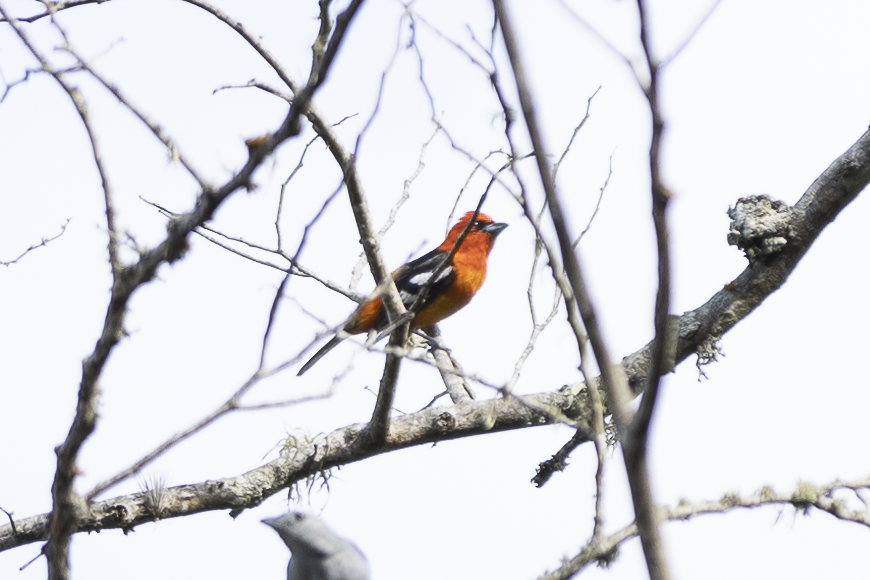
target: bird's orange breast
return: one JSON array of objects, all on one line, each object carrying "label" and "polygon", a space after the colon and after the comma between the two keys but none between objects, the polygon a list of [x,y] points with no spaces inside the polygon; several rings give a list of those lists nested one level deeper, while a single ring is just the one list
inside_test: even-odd
[{"label": "bird's orange breast", "polygon": [[454,281],[446,291],[434,299],[415,316],[414,325],[419,328],[423,328],[439,322],[453,314],[468,304],[483,283],[486,275],[486,251],[481,252],[462,252],[455,255],[453,261],[455,276]]}]

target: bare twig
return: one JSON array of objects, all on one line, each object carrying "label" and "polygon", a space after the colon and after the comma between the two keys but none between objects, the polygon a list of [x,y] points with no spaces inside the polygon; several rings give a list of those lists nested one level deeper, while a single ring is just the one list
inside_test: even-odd
[{"label": "bare twig", "polygon": [[578,429],[567,443],[566,443],[549,459],[540,463],[535,475],[530,481],[537,487],[542,487],[552,476],[555,472],[564,470],[567,465],[567,460],[571,453],[582,444],[586,443],[590,441],[588,434]]},{"label": "bare twig", "polygon": [[298,261],[294,261],[293,257],[282,252],[281,255],[290,262],[293,267],[293,273],[305,277],[309,277],[315,280],[327,288],[344,296],[357,303],[363,302],[367,297],[349,290],[335,282],[326,279],[321,277],[308,268],[301,265]]},{"label": "bare twig", "polygon": [[[2,79],[6,87],[0,99],[0,104],[2,104],[10,93],[13,88],[28,81],[32,74],[47,73],[48,71],[41,69],[26,69],[23,77],[17,80],[11,82],[7,82],[0,72],[0,79]],[[61,74],[76,72],[82,70],[77,66],[73,66],[59,69],[54,69],[56,73]],[[4,21],[0,18],[0,22]]]},{"label": "bare twig", "polygon": [[503,389],[506,394],[510,394],[518,381],[524,365],[526,361],[531,354],[540,335],[557,315],[562,296],[558,286],[555,291],[554,300],[550,313],[542,323],[538,324],[535,320],[535,313],[532,305],[531,292],[531,281],[528,293],[533,322],[533,328],[525,349],[521,354],[514,366],[514,370],[511,376],[506,383]]},{"label": "bare twig", "polygon": [[265,403],[249,405],[244,405],[240,404],[233,410],[238,411],[257,411],[269,409],[282,408],[299,405],[305,403],[330,398],[334,393],[339,380],[334,380],[328,389],[321,393],[317,394],[293,398],[281,401],[276,401]]},{"label": "bare twig", "polygon": [[12,260],[8,261],[0,261],[0,265],[9,266],[16,263],[33,250],[44,246],[62,236],[67,226],[71,220],[69,217],[61,227],[60,233],[50,238],[42,238],[40,243],[32,245],[22,252],[22,253]]},{"label": "bare twig", "polygon": [[17,534],[15,522],[13,518],[14,512],[10,512],[1,507],[0,506],[0,510],[6,515],[9,520],[13,536]]},{"label": "bare twig", "polygon": [[[258,370],[262,370],[265,366],[265,361],[267,346],[275,320],[277,314],[277,310],[283,296],[287,284],[292,274],[288,273],[283,278],[276,292],[271,305],[263,338],[261,344],[261,352]],[[304,235],[303,241],[300,245],[300,251],[303,244],[304,246]]]},{"label": "bare twig", "polygon": [[596,203],[596,206],[587,224],[585,227],[573,242],[573,247],[576,247],[590,229],[594,220],[598,213],[606,190],[612,175],[612,164],[613,154],[610,155],[608,173],[604,183],[600,189],[598,199]]},{"label": "bare twig", "polygon": [[559,168],[569,152],[571,147],[579,132],[584,126],[586,122],[590,117],[590,112],[592,101],[597,94],[601,89],[600,85],[587,100],[587,107],[584,116],[575,128],[569,141],[558,160],[553,166],[552,172],[554,181],[556,179]]},{"label": "bare twig", "polygon": [[320,137],[316,135],[307,142],[299,158],[297,164],[280,187],[278,206],[276,211],[275,226],[277,241],[277,250],[280,251],[283,249],[283,243],[280,222],[283,208],[286,189],[290,182],[302,167],[306,155],[310,146],[316,142]]},{"label": "bare twig", "polygon": [[[250,254],[245,253],[204,233],[205,232],[212,232],[221,235],[210,227],[201,227],[193,232],[204,239],[236,255],[259,264],[287,273],[293,273],[292,268],[288,269],[268,261],[257,258]],[[237,242],[246,243],[240,238],[227,238]]]},{"label": "bare twig", "polygon": [[253,79],[242,85],[223,85],[214,89],[212,94],[215,94],[224,90],[243,88],[257,88],[267,93],[280,98],[288,103],[292,103],[293,99],[292,95],[284,92],[263,82]]}]

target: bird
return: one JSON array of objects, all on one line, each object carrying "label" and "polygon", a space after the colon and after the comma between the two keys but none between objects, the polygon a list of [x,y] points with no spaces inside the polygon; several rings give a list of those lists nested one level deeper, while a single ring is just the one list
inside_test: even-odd
[{"label": "bird", "polygon": [[[471,211],[465,214],[449,231],[444,241],[435,249],[393,271],[391,275],[406,309],[410,309],[425,292],[411,321],[412,328],[424,328],[445,319],[467,305],[484,282],[488,257],[496,238],[509,224],[495,222],[485,214]],[[336,335],[309,360],[300,369],[296,376],[301,376],[330,351],[349,335],[366,333],[372,330],[382,331],[388,327],[390,322],[380,294],[376,293],[358,307]],[[440,270],[433,281],[433,276],[451,252],[459,237],[470,223],[469,231],[447,265]]]},{"label": "bird", "polygon": [[275,530],[291,551],[291,557],[287,570],[287,580],[370,580],[370,573],[367,559],[357,546],[347,540],[336,535],[317,517],[297,512],[289,512],[279,517],[263,519],[262,522]]}]

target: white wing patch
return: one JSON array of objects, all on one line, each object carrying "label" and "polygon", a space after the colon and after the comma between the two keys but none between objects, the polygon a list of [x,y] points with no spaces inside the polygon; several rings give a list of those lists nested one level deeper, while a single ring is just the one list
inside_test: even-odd
[{"label": "white wing patch", "polygon": [[[425,286],[428,282],[432,275],[432,271],[425,272],[422,272],[411,277],[408,281],[410,285],[421,287]],[[452,266],[448,266],[439,274],[435,280],[437,282],[449,276],[453,271]]]},{"label": "white wing patch", "polygon": [[423,272],[413,276],[409,279],[409,283],[413,285],[420,286],[424,286],[428,281],[432,274],[432,272]]},{"label": "white wing patch", "polygon": [[[434,270],[419,272],[407,279],[399,293],[402,300],[406,307],[408,307],[415,302],[420,293],[432,277]],[[449,277],[453,272],[453,267],[448,265],[437,277],[434,283],[437,283]]]},{"label": "white wing patch", "polygon": [[440,273],[436,279],[436,282],[441,280],[453,273],[453,268],[452,266],[448,266]]}]

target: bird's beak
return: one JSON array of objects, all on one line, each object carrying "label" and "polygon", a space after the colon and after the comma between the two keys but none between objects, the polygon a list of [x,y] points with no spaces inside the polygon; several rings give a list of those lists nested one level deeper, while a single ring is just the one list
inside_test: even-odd
[{"label": "bird's beak", "polygon": [[508,224],[504,223],[494,222],[485,226],[481,231],[490,234],[495,237],[501,233],[504,229],[508,227]]}]

